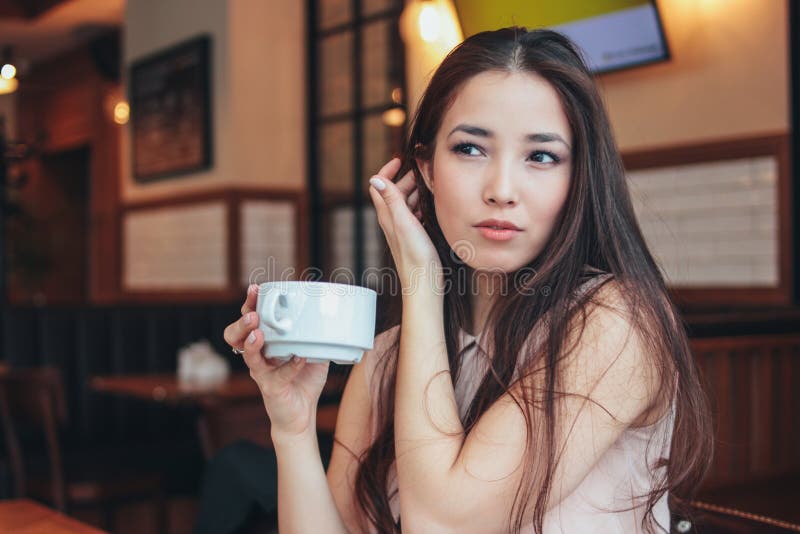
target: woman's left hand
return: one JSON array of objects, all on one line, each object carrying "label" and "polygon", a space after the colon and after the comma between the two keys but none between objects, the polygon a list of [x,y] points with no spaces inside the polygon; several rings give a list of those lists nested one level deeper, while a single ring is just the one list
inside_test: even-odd
[{"label": "woman's left hand", "polygon": [[376,209],[379,223],[383,231],[395,262],[402,287],[406,290],[416,290],[416,284],[422,281],[426,283],[439,281],[441,277],[441,262],[433,244],[418,218],[418,195],[413,170],[407,173],[395,183],[391,178],[400,170],[401,160],[395,157],[382,167],[378,173],[370,179],[369,193]]}]

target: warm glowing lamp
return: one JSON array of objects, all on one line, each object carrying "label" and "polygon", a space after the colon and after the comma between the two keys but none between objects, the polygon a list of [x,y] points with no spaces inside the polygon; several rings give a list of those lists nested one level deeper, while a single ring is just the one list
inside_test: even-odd
[{"label": "warm glowing lamp", "polygon": [[0,67],[0,77],[9,80],[15,78],[17,70],[13,64],[7,63]]},{"label": "warm glowing lamp", "polygon": [[7,79],[3,77],[0,77],[0,95],[13,93],[17,90],[18,86],[18,80],[15,78]]},{"label": "warm glowing lamp", "polygon": [[105,116],[110,120],[119,125],[123,125],[128,123],[130,115],[130,109],[129,104],[122,91],[121,87],[116,86],[108,90],[103,102],[103,111]]},{"label": "warm glowing lamp", "polygon": [[424,42],[432,43],[438,40],[441,35],[442,17],[438,0],[408,0],[400,18],[400,28],[404,38],[407,41],[412,38],[421,38]]},{"label": "warm glowing lamp", "polygon": [[402,107],[398,106],[394,106],[386,110],[382,113],[382,120],[385,125],[392,127],[398,127],[403,125],[406,119],[406,115],[405,111]]},{"label": "warm glowing lamp", "polygon": [[435,42],[439,38],[441,31],[441,17],[436,6],[431,2],[426,2],[421,5],[418,17],[418,23],[420,35],[423,40],[430,43]]},{"label": "warm glowing lamp", "polygon": [[410,105],[409,110],[412,114],[422,92],[427,84],[429,74],[434,71],[446,55],[464,39],[453,0],[407,0],[399,21],[400,32],[405,46],[406,56],[406,79],[408,95],[402,100]]},{"label": "warm glowing lamp", "polygon": [[407,44],[415,40],[420,40],[426,44],[446,45],[448,50],[463,39],[455,11],[450,0],[408,0],[400,17],[400,29],[402,37]]},{"label": "warm glowing lamp", "polygon": [[391,94],[391,98],[394,103],[398,104],[402,103],[403,92],[401,88],[400,87],[396,87],[392,90]]},{"label": "warm glowing lamp", "polygon": [[18,80],[16,79],[17,69],[11,59],[12,51],[10,46],[5,46],[3,50],[0,71],[0,94],[9,94],[14,92],[18,87]]},{"label": "warm glowing lamp", "polygon": [[125,101],[119,101],[114,107],[113,116],[114,122],[120,125],[128,124],[127,123],[129,119],[130,111],[129,104]]}]

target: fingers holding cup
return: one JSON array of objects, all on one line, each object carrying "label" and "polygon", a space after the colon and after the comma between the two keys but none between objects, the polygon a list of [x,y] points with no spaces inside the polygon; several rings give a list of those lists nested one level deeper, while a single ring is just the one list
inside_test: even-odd
[{"label": "fingers holding cup", "polygon": [[259,286],[256,284],[252,284],[248,286],[245,301],[240,310],[242,315],[255,310],[256,306]]},{"label": "fingers holding cup", "polygon": [[244,362],[249,367],[252,378],[262,377],[267,373],[271,371],[272,365],[263,357],[262,350],[264,343],[263,333],[257,328],[249,332],[244,342],[244,349],[242,354]]},{"label": "fingers holding cup", "polygon": [[228,325],[225,329],[223,335],[224,340],[232,347],[237,354],[242,354],[243,348],[245,341],[253,328],[258,327],[258,320],[257,315],[254,311],[249,311],[236,321]]}]

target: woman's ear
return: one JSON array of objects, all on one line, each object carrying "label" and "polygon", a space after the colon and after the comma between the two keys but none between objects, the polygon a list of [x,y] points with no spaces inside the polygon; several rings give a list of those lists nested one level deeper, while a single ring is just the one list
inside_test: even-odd
[{"label": "woman's ear", "polygon": [[431,166],[431,161],[417,157],[416,162],[421,174],[424,181],[428,189],[433,196],[433,190]]}]

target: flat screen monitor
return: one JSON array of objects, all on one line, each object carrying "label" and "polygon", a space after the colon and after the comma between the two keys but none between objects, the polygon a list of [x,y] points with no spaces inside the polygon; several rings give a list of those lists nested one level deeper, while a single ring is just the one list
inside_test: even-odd
[{"label": "flat screen monitor", "polygon": [[454,0],[460,23],[465,37],[484,31],[515,25],[530,28],[548,28],[565,34],[579,46],[590,69],[597,74],[670,59],[657,6],[653,0],[499,0],[495,1],[477,0]]}]

